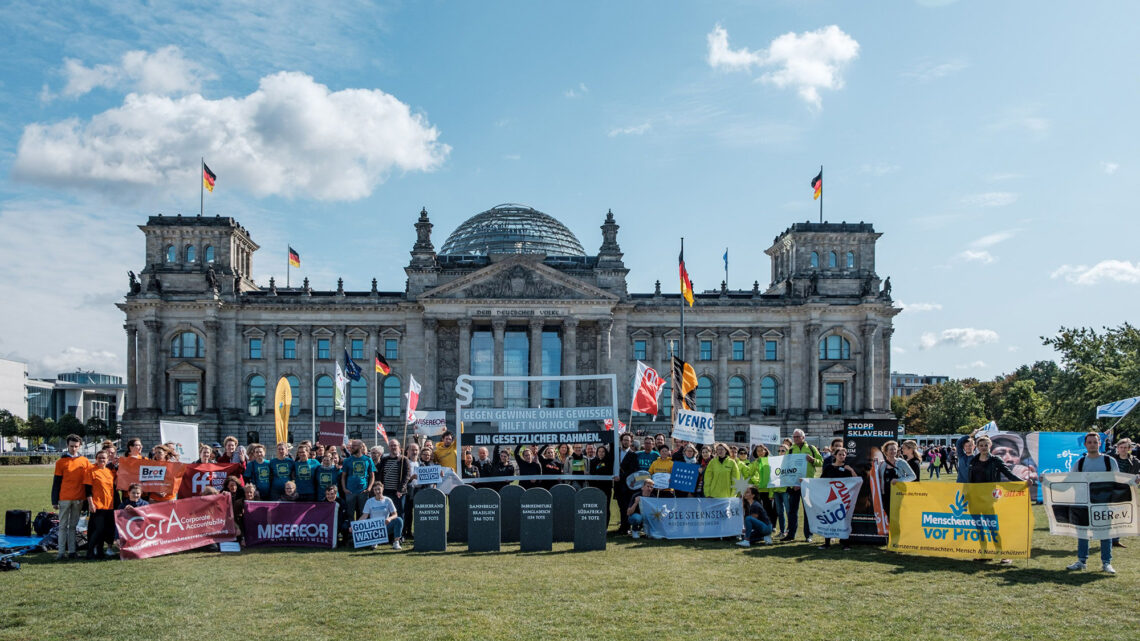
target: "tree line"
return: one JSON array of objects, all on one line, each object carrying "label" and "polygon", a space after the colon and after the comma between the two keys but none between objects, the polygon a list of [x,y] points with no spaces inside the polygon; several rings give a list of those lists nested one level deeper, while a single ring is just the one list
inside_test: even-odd
[{"label": "tree line", "polygon": [[[1039,361],[988,381],[968,378],[925,387],[909,397],[892,398],[891,410],[904,424],[909,434],[947,434],[968,432],[994,420],[1001,430],[1021,432],[1040,431],[1081,431],[1091,428],[1106,429],[1117,420],[1096,420],[1096,406],[1140,395],[1140,330],[1126,323],[1116,328],[1103,327],[1099,332],[1091,328],[1061,328],[1055,337],[1042,337],[1043,344],[1053,347],[1058,354],[1059,363],[1053,360]],[[1116,426],[1116,437],[1140,435],[1140,412],[1133,412]]]},{"label": "tree line", "polygon": [[0,439],[27,438],[30,442],[60,440],[71,434],[76,434],[86,439],[96,439],[117,436],[118,429],[108,424],[108,422],[98,417],[91,417],[85,422],[80,420],[72,414],[64,414],[58,421],[33,415],[26,419],[16,416],[6,409],[0,409]]}]

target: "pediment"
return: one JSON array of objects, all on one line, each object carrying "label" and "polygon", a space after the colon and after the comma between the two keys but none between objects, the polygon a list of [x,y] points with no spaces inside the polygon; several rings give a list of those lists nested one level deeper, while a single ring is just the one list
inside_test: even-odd
[{"label": "pediment", "polygon": [[750,333],[745,330],[741,329],[737,329],[730,334],[730,338],[737,339],[747,339],[751,337]]},{"label": "pediment", "polygon": [[821,371],[821,374],[825,375],[846,376],[855,374],[855,370],[841,363],[837,363]]},{"label": "pediment", "polygon": [[264,331],[256,327],[249,327],[243,331],[243,336],[250,338],[264,338],[266,335]]},{"label": "pediment", "polygon": [[334,332],[326,328],[320,327],[312,330],[312,336],[317,339],[330,339],[335,336]]},{"label": "pediment", "polygon": [[774,339],[783,337],[783,333],[776,329],[771,329],[766,331],[761,335],[765,338]]},{"label": "pediment", "polygon": [[533,256],[520,255],[511,257],[423,293],[418,297],[419,301],[488,299],[493,300],[600,300],[617,302],[617,296],[562,273],[537,261]]},{"label": "pediment", "polygon": [[181,378],[194,377],[200,377],[204,372],[203,368],[198,367],[193,364],[186,361],[182,361],[176,365],[167,369],[167,374],[173,376]]},{"label": "pediment", "polygon": [[707,339],[713,339],[717,338],[718,334],[716,331],[709,329],[705,329],[697,333],[698,338]]}]

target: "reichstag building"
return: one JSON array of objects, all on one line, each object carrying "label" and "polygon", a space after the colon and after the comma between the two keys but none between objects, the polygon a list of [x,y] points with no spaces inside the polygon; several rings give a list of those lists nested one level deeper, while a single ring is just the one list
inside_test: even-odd
[{"label": "reichstag building", "polygon": [[[122,303],[127,341],[127,387],[123,434],[156,442],[159,419],[197,422],[204,441],[230,434],[273,441],[273,391],[280,376],[288,379],[294,399],[290,427],[294,440],[308,438],[315,423],[342,419],[333,408],[335,362],[347,351],[365,372],[360,381],[349,384],[347,407],[348,430],[371,441],[376,420],[385,424],[389,434],[402,435],[404,395],[409,374],[422,384],[419,408],[446,410],[453,425],[455,380],[459,373],[517,375],[617,373],[620,417],[629,423],[631,380],[640,359],[669,379],[669,356],[681,349],[698,374],[697,409],[716,413],[718,439],[746,442],[748,424],[776,425],[823,437],[842,427],[843,418],[888,418],[892,319],[900,310],[892,306],[889,279],[882,283],[875,269],[875,246],[879,235],[869,223],[797,223],[777,235],[766,250],[771,262],[771,282],[743,290],[715,289],[697,293],[680,333],[676,267],[670,262],[653,292],[629,293],[618,225],[612,212],[601,218],[600,246],[592,255],[558,219],[529,207],[507,203],[470,217],[449,235],[437,251],[427,210],[419,212],[404,291],[359,290],[314,291],[307,281],[292,288],[250,279],[257,243],[234,218],[153,216],[141,227],[146,241],[145,263]],[[478,384],[474,405],[489,407],[583,406],[610,403],[608,386],[549,382]],[[668,432],[669,394],[666,389],[656,423],[640,413],[632,418],[632,429]],[[393,370],[374,389],[373,352],[383,353]],[[635,251],[664,251],[658,247],[634,247]]]}]

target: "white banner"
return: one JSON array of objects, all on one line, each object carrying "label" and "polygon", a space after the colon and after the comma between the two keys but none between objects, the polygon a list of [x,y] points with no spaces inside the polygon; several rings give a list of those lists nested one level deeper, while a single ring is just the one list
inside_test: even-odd
[{"label": "white banner", "polygon": [[812,533],[827,538],[848,539],[851,534],[852,515],[854,514],[854,506],[862,485],[862,479],[858,477],[851,478],[817,478],[803,479],[801,486],[802,498]]},{"label": "white banner", "polygon": [[720,538],[740,536],[743,531],[743,504],[740,498],[685,498],[663,499],[640,497],[640,509],[647,534],[651,537],[670,539]]},{"label": "white banner", "polygon": [[414,412],[415,420],[415,433],[419,435],[434,437],[442,434],[447,430],[446,417],[446,411],[420,411],[418,410]]},{"label": "white banner", "polygon": [[1132,397],[1103,405],[1097,406],[1097,418],[1122,418],[1128,414],[1140,401],[1140,397]]},{"label": "white banner", "polygon": [[673,438],[699,444],[713,444],[715,440],[714,414],[681,409],[677,409],[672,434]]},{"label": "white banner", "polygon": [[1043,496],[1049,521],[1051,534],[1096,540],[1121,537],[1140,536],[1140,502],[1137,495],[1136,476],[1127,474],[1108,472],[1070,472],[1043,475]]},{"label": "white banner", "polygon": [[[750,425],[750,437],[749,441],[750,445],[750,450],[760,443],[766,446],[775,446],[780,443],[780,429],[778,426],[756,425]],[[776,447],[772,447],[768,449],[775,451]]]},{"label": "white banner", "polygon": [[388,536],[388,528],[386,520],[382,518],[352,521],[350,525],[353,539],[354,547],[358,548],[387,543],[389,539]]},{"label": "white banner", "polygon": [[657,490],[669,489],[671,486],[671,473],[656,473],[651,476],[654,489]]},{"label": "white banner", "polygon": [[160,421],[160,442],[165,443],[173,443],[179,456],[179,463],[192,463],[198,460],[198,424],[169,421]]},{"label": "white banner", "polygon": [[417,469],[417,478],[415,484],[420,485],[439,484],[442,480],[442,471],[440,465],[420,465]]},{"label": "white banner", "polygon": [[800,485],[800,479],[807,476],[807,454],[792,454],[781,456],[773,456],[768,458],[770,473],[768,487],[795,487]]}]

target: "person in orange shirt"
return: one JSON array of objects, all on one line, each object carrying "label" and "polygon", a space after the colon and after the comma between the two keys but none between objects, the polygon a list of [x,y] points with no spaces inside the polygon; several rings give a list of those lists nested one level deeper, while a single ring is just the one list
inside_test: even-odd
[{"label": "person in orange shirt", "polygon": [[59,528],[57,561],[66,558],[77,559],[76,536],[76,529],[80,515],[84,506],[86,473],[91,464],[87,458],[78,454],[83,442],[79,436],[73,434],[67,436],[67,450],[56,463],[51,494],[52,507],[59,513]]},{"label": "person in orange shirt", "polygon": [[[89,514],[88,545],[87,560],[97,560],[105,554],[106,558],[112,558],[114,554],[111,548],[114,538],[114,496],[115,474],[108,466],[110,452],[103,450],[96,455],[95,466],[87,468],[85,480],[85,494]],[[104,543],[108,546],[104,553]]]}]

